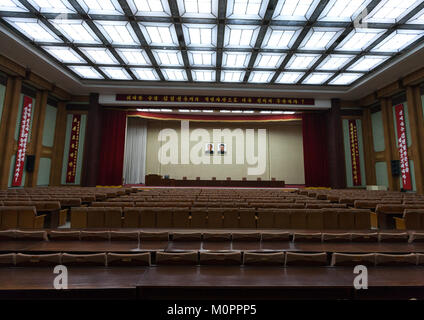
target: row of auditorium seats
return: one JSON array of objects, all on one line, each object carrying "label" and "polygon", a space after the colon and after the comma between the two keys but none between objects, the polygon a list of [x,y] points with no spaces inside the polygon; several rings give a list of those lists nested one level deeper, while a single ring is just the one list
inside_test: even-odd
[{"label": "row of auditorium seats", "polygon": [[77,207],[71,209],[71,228],[118,228],[122,227],[133,228],[232,228],[267,228],[290,229],[312,229],[316,230],[327,229],[362,230],[371,229],[371,219],[373,214],[370,210],[360,209],[329,208],[321,209],[259,209],[243,208],[239,209],[231,208],[207,208],[159,207],[155,208],[147,207],[125,207],[122,211],[121,207]]},{"label": "row of auditorium seats", "polygon": [[379,253],[357,254],[333,253],[328,254],[324,252],[318,253],[299,253],[279,251],[266,253],[234,251],[220,252],[206,252],[188,251],[186,252],[151,252],[126,254],[108,253],[86,254],[77,254],[59,253],[32,255],[18,253],[0,254],[0,267],[53,267],[58,265],[73,266],[95,266],[104,267],[127,266],[174,265],[234,265],[257,266],[306,266],[311,267],[338,266],[353,267],[358,265],[373,266],[424,266],[424,254],[383,254]]},{"label": "row of auditorium seats", "polygon": [[5,230],[0,232],[0,240],[63,241],[77,241],[79,240],[88,241],[183,241],[187,242],[194,241],[248,241],[252,242],[259,241],[283,241],[306,242],[401,242],[405,243],[420,242],[424,242],[424,233],[414,232],[409,233],[405,232],[349,232],[339,233],[317,232],[244,232],[172,232],[124,231],[121,230],[117,231],[60,230],[40,231]]}]

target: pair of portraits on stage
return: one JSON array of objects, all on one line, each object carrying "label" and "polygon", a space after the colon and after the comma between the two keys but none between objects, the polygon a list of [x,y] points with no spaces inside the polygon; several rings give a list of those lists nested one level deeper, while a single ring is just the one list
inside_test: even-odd
[{"label": "pair of portraits on stage", "polygon": [[217,147],[215,150],[215,145],[212,143],[207,143],[205,146],[205,153],[208,154],[213,155],[216,151],[216,154],[224,155],[227,151],[227,147],[226,144],[222,143],[216,144],[216,148]]}]

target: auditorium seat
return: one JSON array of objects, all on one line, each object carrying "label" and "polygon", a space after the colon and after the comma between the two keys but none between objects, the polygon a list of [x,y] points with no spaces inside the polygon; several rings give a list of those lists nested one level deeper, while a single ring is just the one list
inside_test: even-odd
[{"label": "auditorium seat", "polygon": [[309,211],[311,210],[301,209],[294,209],[290,211],[290,228],[293,229],[305,229],[306,225],[306,217]]},{"label": "auditorium seat", "polygon": [[107,241],[110,239],[110,235],[109,231],[81,231],[80,234],[80,238],[81,240],[90,241]]},{"label": "auditorium seat", "polygon": [[[410,230],[423,230],[424,228],[424,209],[406,209],[405,208],[402,218],[394,217],[396,224],[396,229],[405,230],[403,229]],[[424,208],[424,204],[423,207]]]},{"label": "auditorium seat", "polygon": [[115,253],[107,253],[107,266],[109,267],[113,267],[117,266],[122,267],[145,266],[150,266],[151,264],[151,257],[149,252],[144,252],[146,253],[119,254]]},{"label": "auditorium seat", "polygon": [[239,251],[231,251],[229,252],[200,252],[200,264],[203,265],[241,265],[241,252]]},{"label": "auditorium seat", "polygon": [[171,228],[173,225],[173,211],[172,213],[173,208],[165,208],[161,207],[159,208],[155,208],[156,214],[156,227],[159,228]]},{"label": "auditorium seat", "polygon": [[351,234],[349,233],[323,233],[322,236],[322,241],[325,242],[350,242],[351,240]]},{"label": "auditorium seat", "polygon": [[103,228],[105,225],[105,212],[103,207],[88,207],[87,210],[87,228]]},{"label": "auditorium seat", "polygon": [[243,264],[247,266],[284,266],[285,260],[285,253],[283,252],[268,252],[264,253],[254,252],[244,252],[243,257]]},{"label": "auditorium seat", "polygon": [[367,233],[363,232],[354,232],[356,233],[351,233],[351,241],[354,242],[378,242],[378,233],[376,232]]},{"label": "auditorium seat", "polygon": [[159,265],[197,265],[198,263],[198,252],[196,251],[191,251],[187,252],[156,252],[156,264]]},{"label": "auditorium seat", "polygon": [[261,236],[261,240],[265,242],[270,241],[289,241],[290,239],[290,233],[288,232],[271,232],[267,233],[262,233]]},{"label": "auditorium seat", "polygon": [[339,228],[338,213],[339,208],[325,208],[321,209],[323,212],[323,229],[326,230],[330,230],[337,229]]},{"label": "auditorium seat", "polygon": [[122,226],[122,208],[120,207],[113,208],[109,207],[105,208],[103,208],[104,210],[104,216],[105,220],[104,227],[109,228],[121,228]]},{"label": "auditorium seat", "polygon": [[417,257],[414,253],[406,254],[387,254],[377,253],[376,256],[376,265],[379,266],[410,266],[417,265]]},{"label": "auditorium seat", "polygon": [[123,211],[123,222],[122,224],[124,228],[137,228],[141,226],[140,221],[141,213],[142,209],[134,207],[135,208],[124,208]]},{"label": "auditorium seat", "polygon": [[105,266],[106,264],[106,253],[86,254],[73,254],[63,253],[62,256],[62,264],[66,266]]},{"label": "auditorium seat", "polygon": [[202,234],[199,232],[173,232],[172,237],[173,241],[201,241],[202,237]]},{"label": "auditorium seat", "polygon": [[239,210],[240,220],[239,224],[240,228],[256,228],[256,222],[255,209],[251,208],[242,208]]},{"label": "auditorium seat", "polygon": [[113,241],[139,241],[139,232],[137,231],[110,231],[110,240]]},{"label": "auditorium seat", "polygon": [[87,209],[89,208],[83,207],[74,207],[72,208],[71,209],[71,228],[77,228],[81,229],[87,227]]},{"label": "auditorium seat", "polygon": [[293,234],[293,241],[296,242],[321,242],[322,240],[322,235],[320,232],[314,233],[305,233],[297,232]]},{"label": "auditorium seat", "polygon": [[12,240],[16,238],[16,230],[0,230],[0,240],[5,240],[3,241]]},{"label": "auditorium seat", "polygon": [[193,208],[192,206],[191,211],[191,219],[190,224],[191,228],[206,228],[207,222],[207,208]]},{"label": "auditorium seat", "polygon": [[275,214],[274,218],[275,224],[275,228],[282,229],[290,229],[290,209],[275,209]]},{"label": "auditorium seat", "polygon": [[18,253],[15,256],[15,265],[18,267],[54,267],[61,264],[61,253],[47,254],[42,254],[34,255]]},{"label": "auditorium seat", "polygon": [[223,227],[226,228],[232,228],[234,229],[239,228],[239,210],[234,208],[224,208],[222,209],[223,219]]},{"label": "auditorium seat", "polygon": [[415,254],[417,255],[417,264],[421,266],[424,266],[424,254],[420,253]]},{"label": "auditorium seat", "polygon": [[338,212],[338,229],[348,230],[352,230],[355,229],[355,214],[353,210],[349,209],[340,209]]},{"label": "auditorium seat", "polygon": [[206,241],[231,241],[232,237],[231,238],[231,233],[227,232],[204,232],[203,235],[203,240]]},{"label": "auditorium seat", "polygon": [[382,242],[406,242],[409,240],[409,236],[408,233],[404,232],[399,233],[391,232],[380,232],[379,235],[379,241]]},{"label": "auditorium seat", "polygon": [[221,209],[213,208],[208,208],[208,212],[207,225],[208,228],[222,228],[223,226],[223,222],[222,211]]},{"label": "auditorium seat", "polygon": [[359,230],[370,230],[372,226],[371,225],[371,215],[373,215],[372,211],[367,210],[363,210],[357,209],[358,210],[354,210],[355,220],[355,225],[354,229]]},{"label": "auditorium seat", "polygon": [[341,266],[354,267],[358,265],[363,265],[368,267],[370,266],[374,266],[375,264],[376,255],[373,253],[362,254],[358,254],[336,253],[336,252],[332,254],[331,266]]},{"label": "auditorium seat", "polygon": [[49,232],[49,239],[52,241],[65,241],[80,240],[80,231],[57,230],[53,230]]},{"label": "auditorium seat", "polygon": [[21,228],[26,229],[43,228],[44,224],[45,215],[41,215],[37,216],[36,208],[33,206],[7,206],[5,207],[0,207],[0,213],[1,229]]},{"label": "auditorium seat", "polygon": [[324,223],[323,214],[322,210],[318,209],[308,209],[307,212],[306,220],[306,224],[305,228],[307,229],[314,230],[322,230],[324,227]]},{"label": "auditorium seat", "polygon": [[[139,227],[148,228],[152,228],[156,227],[156,220],[157,216],[156,212],[157,212],[159,208],[149,207],[142,207],[140,212],[140,216]],[[172,215],[171,218],[172,220]]]},{"label": "auditorium seat", "polygon": [[14,235],[16,240],[35,241],[44,241],[48,239],[47,232],[45,231],[34,231],[20,230],[16,230]]},{"label": "auditorium seat", "polygon": [[173,208],[173,227],[178,228],[186,228],[190,226],[189,213],[189,208],[187,207],[185,208]]},{"label": "auditorium seat", "polygon": [[302,253],[286,252],[285,259],[285,265],[288,266],[326,266],[327,264],[327,255],[325,252],[319,253]]},{"label": "auditorium seat", "polygon": [[167,232],[149,232],[141,231],[139,235],[140,241],[168,241],[169,239],[169,233]]},{"label": "auditorium seat", "polygon": [[275,226],[275,219],[274,221],[275,215],[275,210],[273,209],[266,209],[258,208],[258,214],[257,227],[262,229],[265,228],[274,228]]},{"label": "auditorium seat", "polygon": [[6,254],[0,254],[0,268],[5,267],[11,267],[15,266],[15,253],[8,253]]},{"label": "auditorium seat", "polygon": [[243,233],[237,232],[233,232],[232,235],[232,240],[235,241],[260,241],[261,239],[261,234],[258,232],[249,232]]},{"label": "auditorium seat", "polygon": [[422,232],[414,232],[410,234],[409,242],[424,242],[424,233]]}]

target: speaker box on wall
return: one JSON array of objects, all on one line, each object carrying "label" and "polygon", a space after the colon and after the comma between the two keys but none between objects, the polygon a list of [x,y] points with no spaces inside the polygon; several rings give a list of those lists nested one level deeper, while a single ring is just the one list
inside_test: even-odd
[{"label": "speaker box on wall", "polygon": [[29,172],[33,172],[34,170],[35,159],[35,155],[27,155],[26,158],[26,171]]},{"label": "speaker box on wall", "polygon": [[391,168],[392,176],[394,176],[395,177],[400,176],[400,161],[398,160],[391,160]]}]

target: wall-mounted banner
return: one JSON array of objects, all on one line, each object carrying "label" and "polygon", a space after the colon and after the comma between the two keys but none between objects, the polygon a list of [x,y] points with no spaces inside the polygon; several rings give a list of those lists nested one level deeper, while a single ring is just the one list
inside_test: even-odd
[{"label": "wall-mounted banner", "polygon": [[20,126],[20,131],[18,139],[18,148],[16,156],[14,174],[12,182],[12,186],[21,186],[23,174],[27,143],[28,143],[29,132],[31,123],[31,118],[33,101],[31,97],[24,96],[23,103],[23,107],[21,115]]},{"label": "wall-mounted banner", "polygon": [[406,190],[411,190],[412,188],[409,161],[407,150],[407,140],[405,122],[404,108],[403,103],[395,106],[396,121],[397,125],[398,148],[400,159],[401,174],[403,189]]},{"label": "wall-mounted banner", "polygon": [[126,94],[116,94],[116,101],[128,101],[151,102],[157,102],[164,103],[162,102],[187,103],[199,103],[238,104],[258,104],[281,105],[306,105],[310,106],[315,105],[315,100],[308,98],[293,98],[281,97],[277,98],[269,97],[246,97],[224,96],[202,96],[180,95],[148,95]]},{"label": "wall-mounted banner", "polygon": [[361,179],[360,162],[359,149],[358,136],[356,120],[349,120],[349,132],[350,148],[352,167],[352,171],[353,185],[356,186],[361,186],[362,184]]},{"label": "wall-mounted banner", "polygon": [[81,115],[75,113],[73,116],[71,129],[69,149],[66,178],[66,183],[75,183],[76,171],[78,155],[79,141],[80,135]]}]

